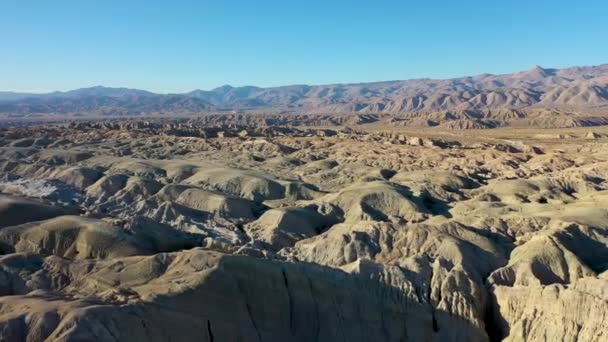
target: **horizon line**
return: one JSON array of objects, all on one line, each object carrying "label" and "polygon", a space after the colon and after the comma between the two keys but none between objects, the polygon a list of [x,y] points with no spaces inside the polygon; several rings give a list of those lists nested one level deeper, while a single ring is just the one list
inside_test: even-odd
[{"label": "horizon line", "polygon": [[352,85],[397,82],[403,82],[421,80],[452,80],[462,78],[485,76],[505,76],[532,70],[536,68],[540,68],[544,70],[559,70],[572,68],[599,67],[608,65],[608,62],[594,65],[572,65],[557,67],[543,67],[537,64],[529,68],[508,73],[493,73],[483,72],[470,75],[463,75],[452,77],[441,78],[427,77],[416,77],[401,79],[394,79],[370,81],[352,82],[311,83],[289,83],[280,85],[268,86],[258,86],[249,84],[241,85],[232,85],[228,83],[208,89],[197,88],[180,92],[161,92],[137,87],[121,86],[110,86],[101,84],[71,88],[65,88],[61,90],[47,90],[41,91],[29,90],[0,90],[0,93],[9,93],[17,95],[21,94],[34,95],[46,95],[56,93],[64,93],[78,90],[100,88],[134,90],[143,91],[157,95],[178,95],[187,94],[196,91],[212,91],[224,87],[238,88],[253,87],[263,89],[267,89],[297,86],[308,86],[312,87],[319,86],[342,85]]}]

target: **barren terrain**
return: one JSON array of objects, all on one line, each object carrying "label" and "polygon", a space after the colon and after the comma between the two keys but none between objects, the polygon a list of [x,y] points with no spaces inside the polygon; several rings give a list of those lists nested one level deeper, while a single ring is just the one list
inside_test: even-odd
[{"label": "barren terrain", "polygon": [[487,130],[420,129],[374,120],[348,124],[341,116],[285,116],[275,119],[253,116],[213,116],[190,119],[106,120],[9,124],[0,130],[0,335],[2,341],[129,341],[522,341],[606,341],[608,316],[608,130],[604,127],[557,129],[506,128]]}]

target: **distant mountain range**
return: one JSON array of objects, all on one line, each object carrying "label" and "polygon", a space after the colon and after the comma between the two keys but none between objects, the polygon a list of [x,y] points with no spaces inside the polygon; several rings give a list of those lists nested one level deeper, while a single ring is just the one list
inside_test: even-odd
[{"label": "distant mountain range", "polygon": [[14,117],[35,116],[52,114],[66,116],[85,116],[144,115],[148,114],[175,115],[224,112],[313,113],[339,113],[419,115],[423,113],[482,111],[527,111],[541,109],[552,109],[597,115],[608,116],[608,64],[598,66],[546,69],[538,66],[526,71],[504,75],[483,74],[476,76],[441,80],[427,79],[351,84],[312,85],[296,85],[266,88],[250,86],[241,87],[223,86],[209,91],[197,90],[182,94],[159,94],[137,89],[96,87],[43,94],[0,92],[0,115]]}]

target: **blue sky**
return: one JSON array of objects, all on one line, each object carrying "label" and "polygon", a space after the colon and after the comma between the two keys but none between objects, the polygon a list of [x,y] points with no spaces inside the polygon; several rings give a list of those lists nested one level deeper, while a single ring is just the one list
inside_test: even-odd
[{"label": "blue sky", "polygon": [[197,89],[210,89],[224,84],[270,86],[293,84],[313,84],[374,81],[428,77],[444,78],[483,73],[507,73],[527,69],[537,64],[547,67],[559,67],[608,63],[608,1],[515,0],[509,1],[404,1],[332,1],[328,0],[238,1],[128,1],[0,0],[0,90],[45,92],[97,85],[132,87],[161,92],[182,92]]}]

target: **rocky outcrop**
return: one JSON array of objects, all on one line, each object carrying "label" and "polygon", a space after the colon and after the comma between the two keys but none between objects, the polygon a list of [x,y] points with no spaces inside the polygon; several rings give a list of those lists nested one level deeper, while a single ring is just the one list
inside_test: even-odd
[{"label": "rocky outcrop", "polygon": [[[379,265],[362,266],[348,273],[312,265],[301,265],[255,259],[243,256],[229,256],[201,250],[180,253],[92,262],[67,261],[54,257],[43,259],[35,256],[16,254],[1,259],[3,279],[0,289],[3,293],[14,295],[0,298],[2,339],[24,338],[29,339],[71,340],[75,339],[122,340],[146,339],[159,342],[171,338],[185,340],[224,341],[228,340],[269,341],[300,340],[332,341],[339,339],[354,341],[382,340],[386,341],[419,340],[456,341],[460,340],[481,341],[487,340],[486,332],[464,319],[443,314],[440,327],[427,297],[416,294],[404,271]],[[94,294],[97,299],[93,302],[69,297]],[[61,275],[63,279],[60,284],[47,281]],[[21,287],[10,286],[20,282]],[[23,294],[36,289],[35,293]]]},{"label": "rocky outcrop", "polygon": [[606,339],[605,335],[608,309],[608,281],[604,273],[600,278],[585,278],[571,285],[564,285],[556,284],[545,286],[495,286],[492,292],[496,302],[493,309],[495,315],[497,330],[496,338],[505,341],[546,341],[550,340],[573,341],[593,341],[598,342]]}]

